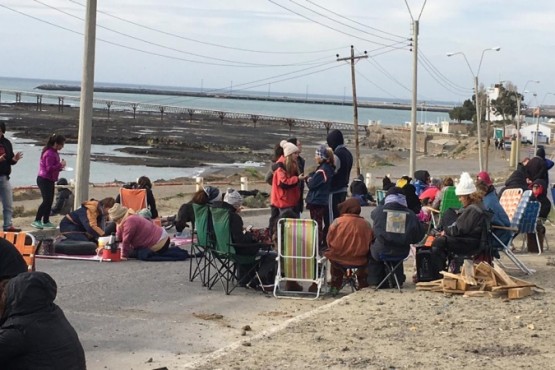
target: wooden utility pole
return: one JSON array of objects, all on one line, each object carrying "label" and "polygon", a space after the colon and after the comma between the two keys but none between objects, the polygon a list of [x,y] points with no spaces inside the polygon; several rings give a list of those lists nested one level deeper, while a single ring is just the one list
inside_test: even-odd
[{"label": "wooden utility pole", "polygon": [[356,172],[357,176],[361,174],[360,165],[360,150],[359,146],[358,123],[358,110],[356,90],[355,69],[355,61],[360,60],[358,59],[368,58],[367,52],[364,50],[364,55],[354,56],[354,47],[355,46],[351,45],[351,57],[339,58],[339,54],[336,55],[338,61],[350,61],[351,67],[352,89],[353,104],[354,114],[353,119],[355,134],[355,150]]}]

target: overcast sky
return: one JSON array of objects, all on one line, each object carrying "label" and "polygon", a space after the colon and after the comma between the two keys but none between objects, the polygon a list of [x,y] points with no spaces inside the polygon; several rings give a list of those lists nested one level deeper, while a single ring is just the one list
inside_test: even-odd
[{"label": "overcast sky", "polygon": [[[411,16],[403,0],[196,0],[98,0],[95,82],[105,82],[221,89],[270,91],[318,94],[351,95],[350,67],[344,62],[336,62],[336,54],[345,57],[350,55],[350,45],[354,45],[357,55],[367,51],[370,58],[356,63],[358,96],[410,99],[412,83]],[[418,100],[462,101],[472,96],[473,76],[477,71],[482,49],[500,46],[502,51],[485,53],[479,76],[480,82],[487,86],[503,80],[511,81],[522,89],[528,80],[541,80],[540,84],[528,83],[525,102],[532,104],[555,104],[554,85],[555,2],[551,0],[520,1],[512,0],[428,0],[420,17]],[[80,80],[82,68],[84,21],[86,0],[0,0],[0,76],[49,79]],[[407,0],[414,18],[418,17],[424,1]],[[447,58],[446,53],[459,51],[466,53],[472,74],[461,54]]]}]

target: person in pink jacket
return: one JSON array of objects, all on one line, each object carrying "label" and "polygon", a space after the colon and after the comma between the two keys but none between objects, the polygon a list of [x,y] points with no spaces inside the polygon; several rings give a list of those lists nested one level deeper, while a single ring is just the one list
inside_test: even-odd
[{"label": "person in pink jacket", "polygon": [[58,179],[60,171],[64,169],[66,164],[65,160],[61,159],[58,153],[64,146],[66,138],[63,135],[53,134],[49,138],[41,153],[39,168],[39,172],[37,178],[37,184],[40,190],[42,198],[42,202],[39,207],[36,214],[35,219],[30,225],[37,229],[53,229],[57,226],[53,224],[49,221],[50,215],[55,193],[55,184]]},{"label": "person in pink jacket", "polygon": [[163,253],[169,248],[170,238],[165,229],[156,225],[150,220],[136,214],[132,211],[116,202],[113,207],[108,210],[110,219],[117,224],[116,238],[120,243],[122,251],[122,257],[129,257],[136,258],[138,249],[149,249],[156,253]]}]

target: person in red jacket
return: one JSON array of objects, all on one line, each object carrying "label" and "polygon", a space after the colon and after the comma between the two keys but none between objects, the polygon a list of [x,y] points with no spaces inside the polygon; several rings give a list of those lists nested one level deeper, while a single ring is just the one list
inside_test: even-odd
[{"label": "person in red jacket", "polygon": [[[299,170],[297,159],[299,155],[299,148],[294,144],[283,140],[280,144],[283,149],[283,155],[277,160],[272,180],[271,199],[271,205],[278,211],[276,216],[280,213],[287,209],[295,209],[301,198],[301,189],[300,185],[306,177]],[[269,223],[270,231],[274,229],[277,218],[272,216]]]}]

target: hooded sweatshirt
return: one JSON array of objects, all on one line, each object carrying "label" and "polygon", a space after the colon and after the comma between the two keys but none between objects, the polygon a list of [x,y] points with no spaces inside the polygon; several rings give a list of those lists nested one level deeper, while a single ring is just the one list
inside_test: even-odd
[{"label": "hooded sweatshirt", "polygon": [[28,268],[23,258],[20,253],[13,244],[12,244],[5,239],[0,238],[0,280],[7,278],[12,278],[23,272],[27,272]]},{"label": "hooded sweatshirt", "polygon": [[85,355],[77,334],[61,310],[54,302],[57,292],[56,282],[47,274],[43,272],[22,273],[10,280],[6,287],[7,292],[5,309],[0,320],[0,364],[3,369],[42,369],[77,370],[86,369]]},{"label": "hooded sweatshirt", "polygon": [[327,143],[333,150],[336,158],[335,163],[336,167],[336,171],[332,179],[331,188],[331,192],[339,191],[344,188],[346,193],[349,182],[353,162],[353,158],[351,153],[345,146],[342,132],[339,130],[332,130],[327,137]]}]

